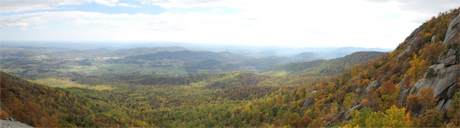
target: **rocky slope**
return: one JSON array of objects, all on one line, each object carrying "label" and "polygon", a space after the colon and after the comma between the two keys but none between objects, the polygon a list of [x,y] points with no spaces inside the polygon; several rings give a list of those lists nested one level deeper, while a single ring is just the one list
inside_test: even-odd
[{"label": "rocky slope", "polygon": [[0,118],[0,127],[3,128],[34,128],[26,124],[22,123],[18,121],[14,121],[2,120]]},{"label": "rocky slope", "polygon": [[[459,77],[460,67],[460,13],[459,8],[433,18],[414,30],[394,51],[371,62],[356,65],[356,67],[341,75],[335,82],[339,87],[338,91],[329,91],[336,88],[328,88],[322,87],[315,88],[315,93],[312,92],[310,97],[306,98],[303,103],[303,107],[307,109],[315,108],[319,104],[316,100],[327,99],[326,94],[330,93],[332,97],[337,97],[341,98],[350,94],[358,98],[350,98],[347,105],[339,100],[338,103],[345,107],[339,111],[333,118],[329,118],[331,123],[335,123],[346,121],[350,121],[352,109],[361,111],[362,108],[371,108],[373,112],[384,112],[393,105],[401,109],[405,107],[406,112],[410,113],[411,118],[425,119],[429,114],[429,110],[437,112],[439,118],[437,122],[442,122],[441,126],[458,126],[458,118],[460,114],[457,110],[458,99],[456,93],[460,91]],[[424,103],[418,101],[412,102],[415,100],[424,100]],[[331,124],[325,123],[325,127]],[[427,96],[426,94],[432,95],[432,97]],[[430,93],[425,93],[427,89]],[[424,122],[430,122],[428,119]],[[422,126],[429,126],[424,124]]]},{"label": "rocky slope", "polygon": [[[451,106],[452,101],[452,97],[454,93],[459,91],[459,87],[457,87],[457,80],[459,77],[459,72],[460,72],[458,63],[459,61],[458,52],[459,54],[459,48],[450,48],[439,55],[437,60],[431,64],[424,77],[420,80],[418,80],[412,88],[404,88],[400,90],[400,96],[399,101],[404,104],[405,99],[408,96],[415,94],[420,94],[419,91],[424,88],[428,87],[434,89],[434,93],[433,97],[438,98],[437,109],[448,110]],[[458,44],[460,37],[460,27],[459,23],[460,19],[460,14],[457,12],[452,15],[447,28],[444,40],[442,45],[444,46],[450,43],[454,44]],[[404,55],[409,53],[412,51],[416,51],[420,50],[423,46],[422,37],[419,33],[423,30],[421,25],[420,27],[416,29],[406,38],[406,42],[402,43],[408,43],[406,47],[402,53],[398,55],[398,61]],[[367,86],[366,91],[367,91],[374,86],[378,88],[382,82],[376,79]],[[435,42],[436,35],[431,36],[431,44]],[[402,88],[405,81],[403,80],[399,84]],[[442,36],[442,33],[438,34]]]},{"label": "rocky slope", "polygon": [[[459,65],[456,65],[457,61],[456,53],[459,51],[452,49],[447,50],[449,51],[444,51],[439,57],[436,64],[431,65],[429,70],[425,74],[424,78],[416,82],[416,84],[412,88],[409,95],[415,94],[415,93],[419,94],[419,91],[423,88],[429,87],[434,89],[434,93],[433,97],[438,98],[438,103],[437,108],[445,110],[449,109],[452,102],[452,97],[456,91],[458,93],[458,88],[456,85],[457,80],[459,77]],[[407,90],[402,90],[407,93]]]}]

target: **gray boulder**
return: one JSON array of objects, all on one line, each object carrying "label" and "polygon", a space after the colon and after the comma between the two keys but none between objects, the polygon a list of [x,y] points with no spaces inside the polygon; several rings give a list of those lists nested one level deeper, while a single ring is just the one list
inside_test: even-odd
[{"label": "gray boulder", "polygon": [[359,105],[357,105],[353,107],[352,107],[346,111],[342,118],[342,119],[346,119],[350,118],[349,113],[350,115],[351,110],[359,110],[363,107],[362,106],[360,103]]},{"label": "gray boulder", "polygon": [[404,85],[405,81],[404,77],[397,85],[400,87],[406,87]]},{"label": "gray boulder", "polygon": [[454,85],[458,77],[458,70],[459,66],[457,65],[453,65],[451,66],[439,69],[438,73],[437,71],[436,77],[430,79],[424,78],[416,82],[414,86],[411,91],[416,91],[418,95],[419,93],[420,95],[419,90],[423,88],[428,87],[433,88],[435,92],[434,93],[434,97],[439,98],[440,94],[445,90],[449,88],[450,86]]},{"label": "gray boulder", "polygon": [[448,98],[454,97],[453,96],[455,93],[458,87],[457,85],[454,85],[450,87],[447,93]]},{"label": "gray boulder", "polygon": [[[307,99],[304,100],[303,108],[304,107],[305,108],[314,103],[314,100],[311,94]],[[316,93],[316,90],[314,90],[310,93],[312,94]]]},{"label": "gray boulder", "polygon": [[446,32],[445,39],[444,37],[443,45],[445,45],[446,44],[454,41],[456,35],[459,33],[460,29],[460,25],[459,23],[460,19],[460,15],[457,15],[456,17],[451,20]]},{"label": "gray boulder", "polygon": [[447,55],[448,56],[455,56],[456,55],[456,51],[453,49],[449,49]]},{"label": "gray boulder", "polygon": [[404,104],[405,104],[407,97],[409,94],[409,90],[407,89],[400,91],[398,96],[400,97],[398,97],[399,101],[398,99],[399,103]]},{"label": "gray boulder", "polygon": [[451,105],[453,100],[452,99],[448,99],[450,100],[447,100],[444,104],[442,108],[443,110],[447,110],[451,108]]},{"label": "gray boulder", "polygon": [[[438,72],[438,71],[446,67],[444,63],[439,64],[432,65],[428,68],[433,68],[435,71],[435,76]],[[426,77],[426,72],[425,75]]]},{"label": "gray boulder", "polygon": [[435,43],[435,39],[436,35],[433,35],[431,39],[431,43],[429,44],[434,44]]},{"label": "gray boulder", "polygon": [[33,128],[33,127],[26,124],[22,123],[18,121],[14,121],[2,120],[0,118],[0,128]]},{"label": "gray boulder", "polygon": [[369,84],[366,89],[366,93],[367,92],[373,87],[374,87],[378,88],[379,86],[379,84],[377,80],[375,80],[370,83]]},{"label": "gray boulder", "polygon": [[411,39],[411,42],[410,40],[409,44],[403,52],[399,55],[398,54],[398,58],[396,59],[398,59],[404,54],[407,52],[409,52],[412,48],[412,47],[416,41],[421,41],[422,37],[421,39],[421,36],[417,36],[417,37]]},{"label": "gray boulder", "polygon": [[449,50],[445,51],[443,51],[439,56],[437,60],[437,62],[438,64],[443,63],[448,56],[447,53],[448,55]]},{"label": "gray boulder", "polygon": [[438,110],[441,110],[445,102],[444,98],[443,100],[442,98],[438,103],[435,108]]},{"label": "gray boulder", "polygon": [[447,66],[454,65],[456,62],[456,56],[451,56],[447,57],[444,61],[444,64]]},{"label": "gray boulder", "polygon": [[362,89],[361,88],[357,88],[355,91],[356,94],[360,94],[362,91]]}]

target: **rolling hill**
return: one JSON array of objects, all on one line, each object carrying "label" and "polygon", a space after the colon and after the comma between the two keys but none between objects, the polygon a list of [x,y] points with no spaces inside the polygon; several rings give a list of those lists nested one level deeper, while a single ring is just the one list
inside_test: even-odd
[{"label": "rolling hill", "polygon": [[242,59],[247,58],[243,56],[229,52],[220,52],[200,51],[193,51],[186,50],[182,51],[171,52],[167,51],[159,52],[152,54],[142,55],[130,56],[125,58],[134,59],[145,59],[149,60],[164,59],[178,59],[186,61],[200,61],[208,59],[213,59],[227,61],[227,60]]},{"label": "rolling hill", "polygon": [[280,65],[265,69],[259,70],[258,73],[266,75],[278,76],[291,75],[302,75],[313,74],[336,75],[345,71],[351,69],[351,67],[357,64],[373,60],[381,56],[386,53],[378,52],[357,52],[350,55],[340,58],[328,60],[319,60],[307,62],[299,62],[291,63]]}]

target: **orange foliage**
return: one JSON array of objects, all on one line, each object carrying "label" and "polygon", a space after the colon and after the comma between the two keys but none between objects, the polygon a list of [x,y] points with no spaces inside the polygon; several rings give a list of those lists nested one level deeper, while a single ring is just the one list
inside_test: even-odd
[{"label": "orange foliage", "polygon": [[393,94],[396,90],[396,88],[394,84],[390,81],[387,81],[380,86],[382,86],[380,90],[380,94],[383,95],[389,95]]}]

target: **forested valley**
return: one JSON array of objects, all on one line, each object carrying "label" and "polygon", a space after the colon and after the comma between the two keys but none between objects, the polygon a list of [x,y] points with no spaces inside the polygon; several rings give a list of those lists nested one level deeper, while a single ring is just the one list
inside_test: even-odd
[{"label": "forested valley", "polygon": [[194,51],[178,47],[154,49],[155,48],[127,49],[116,51],[97,50],[77,51],[62,51],[50,52],[8,48],[6,52],[2,51],[1,92],[1,108],[0,119],[11,120],[11,118],[34,127],[460,127],[460,80],[459,76],[460,48],[460,9],[453,9],[433,17],[413,31],[394,51],[385,53],[364,51],[333,59],[326,59],[314,53],[305,53],[289,57],[269,57],[253,58],[229,52]]}]

